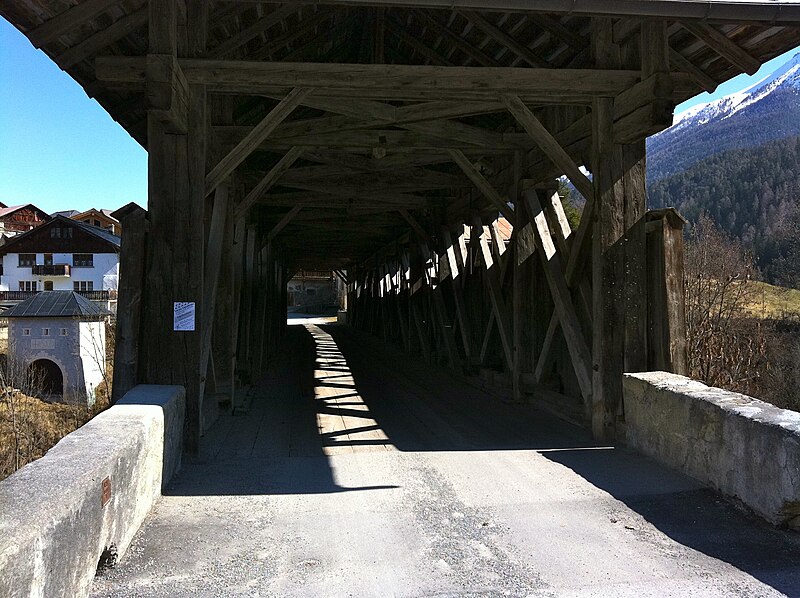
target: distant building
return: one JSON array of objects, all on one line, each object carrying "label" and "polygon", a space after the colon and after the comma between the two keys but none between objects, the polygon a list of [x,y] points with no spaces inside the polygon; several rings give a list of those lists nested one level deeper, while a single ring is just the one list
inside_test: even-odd
[{"label": "distant building", "polygon": [[108,310],[72,291],[51,291],[37,294],[7,310],[2,316],[8,320],[9,348],[8,365],[12,382],[26,392],[59,402],[94,404],[98,387],[103,383],[106,359],[105,321],[110,314]]},{"label": "distant building", "polygon": [[113,211],[106,209],[99,210],[91,207],[88,211],[68,215],[68,217],[106,230],[117,236],[121,236],[122,232],[121,225],[119,221],[111,215]]},{"label": "distant building", "polygon": [[289,281],[287,287],[287,306],[290,311],[297,311],[306,308],[322,309],[338,305],[337,290],[337,285],[333,271],[298,271]]},{"label": "distant building", "polygon": [[58,290],[75,291],[92,300],[106,302],[108,308],[115,309],[119,272],[120,238],[103,229],[61,216],[55,216],[48,222],[32,230],[9,239],[0,248],[2,267],[0,274],[0,303],[24,300],[37,292]]},{"label": "distant building", "polygon": [[52,217],[32,204],[27,204],[0,208],[0,233],[8,234],[15,234],[28,231],[50,220]]}]

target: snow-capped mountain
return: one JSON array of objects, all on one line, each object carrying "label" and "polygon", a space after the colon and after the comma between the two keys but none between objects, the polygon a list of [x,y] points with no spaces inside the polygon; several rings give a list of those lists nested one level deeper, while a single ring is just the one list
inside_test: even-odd
[{"label": "snow-capped mountain", "polygon": [[769,141],[800,134],[800,52],[770,75],[746,89],[709,103],[696,106],[676,116],[672,127],[648,139],[648,160],[649,180],[654,181],[684,170],[700,160],[723,151],[760,145]]}]

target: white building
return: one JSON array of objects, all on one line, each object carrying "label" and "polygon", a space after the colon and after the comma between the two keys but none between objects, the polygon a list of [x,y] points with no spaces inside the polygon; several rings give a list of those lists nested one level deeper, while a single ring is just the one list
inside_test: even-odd
[{"label": "white building", "polygon": [[110,302],[109,307],[115,304],[118,285],[120,238],[106,230],[58,215],[51,220],[25,233],[8,240],[0,249],[2,268],[0,272],[0,302],[16,301],[28,298],[32,292],[58,290],[75,291],[92,300]]},{"label": "white building", "polygon": [[72,291],[55,291],[38,293],[14,306],[2,315],[8,320],[9,338],[9,382],[45,399],[92,405],[95,401],[97,389],[105,380],[106,347],[105,322],[110,312],[97,304]]}]

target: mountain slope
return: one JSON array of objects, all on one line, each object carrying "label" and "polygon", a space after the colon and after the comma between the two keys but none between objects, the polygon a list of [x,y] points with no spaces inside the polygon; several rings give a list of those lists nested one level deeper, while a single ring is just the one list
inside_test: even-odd
[{"label": "mountain slope", "polygon": [[650,208],[674,206],[692,223],[704,212],[726,233],[741,240],[745,247],[751,250],[762,273],[768,281],[797,288],[800,283],[800,135],[789,138],[774,140],[760,146],[733,149],[704,158],[685,170],[648,184],[648,199]]},{"label": "mountain slope", "polygon": [[772,140],[780,139],[800,134],[800,54],[798,54],[766,78],[747,89],[708,104],[697,106],[678,116],[672,127],[648,139],[648,179],[651,183],[687,169],[705,158],[724,151],[758,146]]}]

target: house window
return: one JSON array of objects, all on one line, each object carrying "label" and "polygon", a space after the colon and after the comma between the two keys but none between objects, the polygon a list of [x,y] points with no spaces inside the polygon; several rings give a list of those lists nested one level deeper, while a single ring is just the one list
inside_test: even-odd
[{"label": "house window", "polygon": [[50,328],[42,328],[42,336],[50,336]]},{"label": "house window", "polygon": [[73,267],[93,267],[93,254],[73,254]]},{"label": "house window", "polygon": [[61,328],[60,331],[60,336],[67,336],[67,329],[65,328]]},{"label": "house window", "polygon": [[44,265],[53,265],[53,254],[44,254]]},{"label": "house window", "polygon": [[36,254],[19,254],[19,267],[31,267],[36,265]]},{"label": "house window", "polygon": [[73,281],[73,290],[77,292],[86,291],[93,291],[93,281]]},{"label": "house window", "polygon": [[72,238],[72,228],[54,227],[50,229],[50,234],[51,238]]},{"label": "house window", "polygon": [[46,280],[48,281],[44,281],[44,290],[46,291],[50,291],[54,290],[53,287],[53,281]]},{"label": "house window", "polygon": [[22,333],[23,336],[30,336],[31,330],[30,328],[23,328]]},{"label": "house window", "polygon": [[19,281],[19,291],[37,291],[37,281]]}]

